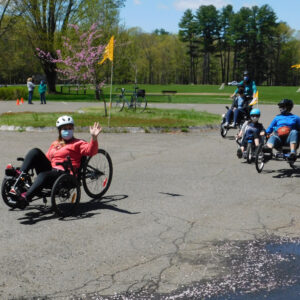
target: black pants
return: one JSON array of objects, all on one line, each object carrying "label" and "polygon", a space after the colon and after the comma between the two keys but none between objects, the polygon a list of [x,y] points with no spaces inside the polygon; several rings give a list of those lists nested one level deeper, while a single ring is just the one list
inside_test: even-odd
[{"label": "black pants", "polygon": [[29,189],[26,194],[26,198],[29,202],[37,193],[39,193],[44,187],[51,188],[57,178],[61,175],[63,171],[57,169],[53,169],[50,162],[42,151],[38,148],[34,148],[28,152],[25,158],[20,170],[27,173],[30,169],[34,169],[37,175],[37,176],[31,187]]}]

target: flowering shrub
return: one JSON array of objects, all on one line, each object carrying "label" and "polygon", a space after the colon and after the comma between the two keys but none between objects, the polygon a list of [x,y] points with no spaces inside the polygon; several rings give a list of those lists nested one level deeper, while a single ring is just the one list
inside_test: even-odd
[{"label": "flowering shrub", "polygon": [[63,50],[58,49],[56,52],[57,58],[53,58],[50,53],[45,53],[42,49],[36,48],[39,58],[59,65],[61,67],[56,69],[57,72],[62,75],[62,77],[77,83],[93,83],[99,90],[104,84],[96,82],[96,68],[105,46],[100,45],[94,46],[101,35],[99,29],[97,29],[97,24],[92,25],[87,32],[81,33],[78,25],[69,24],[69,26],[75,31],[76,35],[75,41],[71,41],[68,37],[62,37],[63,41]]}]

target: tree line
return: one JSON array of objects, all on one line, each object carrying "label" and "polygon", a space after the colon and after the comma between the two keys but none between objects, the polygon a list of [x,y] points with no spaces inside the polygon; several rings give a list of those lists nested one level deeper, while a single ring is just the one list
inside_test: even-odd
[{"label": "tree line", "polygon": [[[0,4],[0,83],[25,83],[26,78],[34,74],[44,74],[50,91],[55,92],[55,83],[60,82],[67,82],[68,78],[58,77],[56,70],[61,66],[37,56],[37,48],[49,53],[55,58],[57,49],[64,49],[63,37],[67,36],[70,43],[78,38],[68,25],[73,24],[79,25],[81,33],[87,32],[91,25],[96,23],[102,35],[92,42],[96,45],[107,43],[112,34],[116,39],[114,57],[114,82],[122,83],[179,84],[218,84],[241,79],[242,70],[248,70],[258,84],[275,85],[299,85],[298,71],[290,67],[300,62],[300,42],[295,31],[284,22],[278,22],[276,14],[269,5],[240,8],[239,12],[235,12],[230,4],[217,11],[214,5],[201,6],[194,12],[189,9],[184,12],[179,24],[180,31],[176,34],[172,34],[162,29],[158,29],[151,33],[145,33],[139,28],[127,28],[119,23],[119,11],[125,4],[125,0],[15,0],[2,0]],[[110,64],[97,66],[95,77],[110,81]]]}]

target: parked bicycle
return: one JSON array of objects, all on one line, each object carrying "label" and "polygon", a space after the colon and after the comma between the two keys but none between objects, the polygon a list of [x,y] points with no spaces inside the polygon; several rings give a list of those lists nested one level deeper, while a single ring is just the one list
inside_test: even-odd
[{"label": "parked bicycle", "polygon": [[[130,109],[134,110],[138,112],[142,112],[146,109],[147,105],[147,101],[145,95],[145,90],[136,87],[135,86],[134,91],[126,91],[125,88],[119,88],[116,90],[120,90],[121,93],[119,95],[115,95],[112,100],[112,108],[115,112],[119,112],[125,109],[126,110],[130,110]],[[126,92],[131,93],[130,98],[130,102],[125,94]]]}]

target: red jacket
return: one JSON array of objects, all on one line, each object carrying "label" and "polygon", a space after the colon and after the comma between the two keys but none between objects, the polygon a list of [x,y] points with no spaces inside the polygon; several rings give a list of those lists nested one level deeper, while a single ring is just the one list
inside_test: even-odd
[{"label": "red jacket", "polygon": [[63,162],[67,156],[70,156],[72,164],[75,169],[80,167],[81,159],[82,156],[91,156],[95,155],[98,151],[98,144],[97,140],[90,139],[92,140],[89,143],[83,140],[74,138],[69,141],[64,145],[58,141],[54,141],[51,145],[46,155],[50,162],[53,168],[59,169],[63,170],[63,166],[55,164],[58,162]]}]

